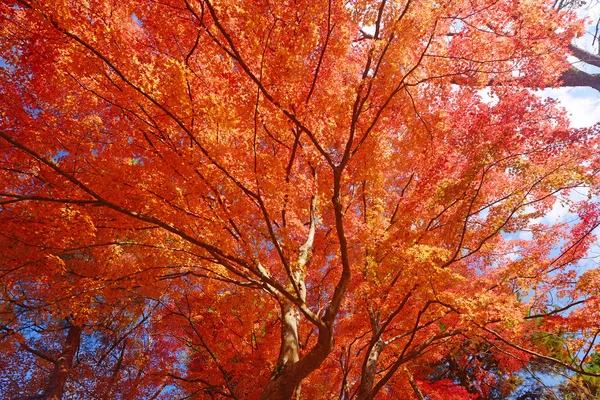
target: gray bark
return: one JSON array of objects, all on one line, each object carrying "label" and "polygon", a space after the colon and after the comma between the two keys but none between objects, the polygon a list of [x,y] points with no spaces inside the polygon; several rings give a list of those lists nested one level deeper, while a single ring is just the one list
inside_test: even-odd
[{"label": "gray bark", "polygon": [[366,356],[362,366],[360,386],[357,395],[357,400],[367,400],[372,398],[372,391],[377,371],[377,364],[380,356],[386,345],[381,336],[381,325],[379,316],[369,311],[370,317],[370,322],[373,335],[370,345],[367,349],[368,354]]}]

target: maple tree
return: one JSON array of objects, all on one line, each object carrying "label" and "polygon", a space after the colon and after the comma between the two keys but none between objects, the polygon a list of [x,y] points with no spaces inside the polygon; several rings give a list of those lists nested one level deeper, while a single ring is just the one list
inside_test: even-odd
[{"label": "maple tree", "polygon": [[[288,1],[284,2],[187,0],[133,1],[6,0],[1,4],[0,67],[0,244],[3,256],[0,273],[0,394],[7,398],[234,398],[448,398],[474,399],[512,391],[511,381],[530,361],[543,361],[590,379],[599,376],[591,361],[598,352],[600,271],[588,259],[600,217],[598,205],[598,129],[570,130],[567,116],[553,100],[542,100],[529,90],[564,84],[594,86],[595,77],[572,71],[566,61],[573,37],[581,33],[581,22],[572,12],[542,1]],[[571,212],[569,222],[550,222],[545,217],[561,204]]]}]

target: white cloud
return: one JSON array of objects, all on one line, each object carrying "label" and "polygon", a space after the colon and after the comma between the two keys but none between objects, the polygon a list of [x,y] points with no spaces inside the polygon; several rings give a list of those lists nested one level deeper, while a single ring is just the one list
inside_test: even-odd
[{"label": "white cloud", "polygon": [[[578,128],[588,127],[596,123],[600,122],[600,93],[596,90],[589,88],[577,87],[579,88],[561,88],[549,89],[538,92],[539,96],[557,98],[571,116],[571,127]],[[592,0],[585,6],[578,9],[579,16],[587,18],[587,24],[584,35],[576,39],[574,43],[576,46],[593,54],[597,54],[600,48],[600,44],[598,39],[594,40],[594,35],[596,28],[596,24],[600,17],[600,1],[596,0]],[[600,74],[600,68],[588,65],[580,61],[574,57],[570,57],[569,60],[575,67],[588,73],[596,74]]]},{"label": "white cloud", "polygon": [[600,17],[600,1],[591,1],[588,5],[579,9],[578,14],[582,17],[587,17],[587,24],[584,35],[575,40],[575,44],[579,47],[595,54],[599,48],[599,44],[597,40],[594,43],[594,34],[596,26],[595,25]]},{"label": "white cloud", "polygon": [[578,128],[588,127],[600,122],[600,93],[594,89],[588,88],[554,88],[548,89],[538,92],[538,95],[545,98],[550,97],[559,100],[570,116],[571,120],[571,127]]}]

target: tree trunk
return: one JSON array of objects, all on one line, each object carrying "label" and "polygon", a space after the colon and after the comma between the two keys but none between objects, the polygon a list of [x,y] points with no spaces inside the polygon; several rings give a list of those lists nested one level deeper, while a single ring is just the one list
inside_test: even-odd
[{"label": "tree trunk", "polygon": [[62,352],[55,362],[54,367],[52,371],[46,388],[42,398],[45,400],[60,400],[62,399],[66,382],[69,377],[74,358],[79,347],[81,338],[82,328],[78,326],[70,325],[68,331],[66,340]]},{"label": "tree trunk", "polygon": [[299,361],[299,339],[298,335],[299,319],[299,315],[293,304],[290,301],[284,300],[281,305],[282,312],[281,331],[281,342],[279,355],[277,365],[273,371],[271,379],[276,379],[287,365],[293,364]]},{"label": "tree trunk", "polygon": [[373,336],[370,345],[367,349],[368,353],[366,356],[362,366],[361,377],[359,389],[357,395],[357,400],[369,400],[373,398],[373,388],[377,371],[377,366],[380,355],[387,345],[381,335],[382,328],[379,314],[369,310],[369,319]]},{"label": "tree trunk", "polygon": [[562,83],[561,87],[590,87],[599,91],[600,91],[600,74],[590,74],[579,70],[575,68],[572,68],[563,73],[561,77]]},{"label": "tree trunk", "polygon": [[[295,393],[296,400],[299,400],[301,391],[301,381],[319,366],[331,351],[332,345],[332,336],[330,326],[320,326],[317,345],[301,360],[299,353],[299,326],[301,317],[300,312],[294,304],[287,299],[279,299],[282,314],[281,321],[281,345],[277,364],[273,371],[271,378],[264,390],[261,399],[268,400],[291,399]],[[292,270],[291,278],[294,282],[297,295],[302,302],[306,302],[306,286],[305,281],[306,269],[310,261],[316,226],[316,207],[317,203],[316,196],[312,196],[310,207],[310,225],[306,240],[298,249],[298,259]]]},{"label": "tree trunk", "polygon": [[357,400],[367,400],[372,398],[372,391],[375,379],[378,359],[385,346],[384,342],[380,337],[372,347],[363,365],[359,390],[357,396]]},{"label": "tree trunk", "polygon": [[295,391],[297,399],[300,395],[298,390],[300,383],[292,383],[295,379],[283,378],[285,372],[289,373],[290,367],[299,362],[299,335],[298,331],[300,319],[300,316],[295,306],[289,300],[283,300],[281,304],[282,315],[281,320],[281,342],[278,362],[272,373],[271,378],[261,398],[265,400],[278,399],[291,399]]},{"label": "tree trunk", "polygon": [[310,352],[296,363],[289,363],[282,368],[277,375],[274,375],[268,383],[261,396],[261,400],[288,400],[292,398],[296,389],[303,379],[319,367],[329,354],[333,346],[333,337],[331,328],[328,326],[320,326],[317,343]]}]

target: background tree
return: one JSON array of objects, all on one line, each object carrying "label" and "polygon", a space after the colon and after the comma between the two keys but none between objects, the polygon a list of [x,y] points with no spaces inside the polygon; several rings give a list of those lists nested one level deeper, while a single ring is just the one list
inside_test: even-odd
[{"label": "background tree", "polygon": [[[494,376],[513,377],[533,360],[543,360],[579,374],[596,376],[588,358],[597,351],[599,272],[595,267],[582,268],[598,224],[598,136],[595,129],[572,131],[562,110],[552,101],[542,101],[528,90],[566,83],[568,49],[581,24],[574,14],[543,2],[467,1],[435,2],[318,2],[108,1],[17,1],[2,2],[0,125],[0,152],[2,247],[2,348],[11,366],[1,379],[11,383],[4,396],[50,397],[59,357],[69,362],[60,389],[72,397],[207,398],[434,398],[445,392],[460,397],[486,396],[497,386]],[[462,388],[454,375],[434,383],[426,379],[450,358],[473,370],[474,379]],[[575,215],[571,223],[550,223],[543,219],[559,203]],[[559,337],[568,357],[558,357],[540,336]],[[575,190],[586,190],[587,197],[573,196]],[[481,98],[486,86],[493,100]]]},{"label": "background tree", "polygon": [[[592,51],[574,43],[570,44],[569,49],[574,57],[576,57],[582,63],[572,65],[569,70],[563,73],[563,84],[566,86],[588,86],[600,91],[599,80],[599,75],[587,72],[585,67],[593,67],[600,68],[600,18],[589,22],[593,24],[588,25],[586,35],[592,38],[591,45],[594,50]],[[599,4],[596,0],[585,1],[573,0],[575,1],[566,0],[562,1],[556,1],[553,6],[556,10],[563,11],[571,10],[585,15],[585,10],[596,9]]]}]

